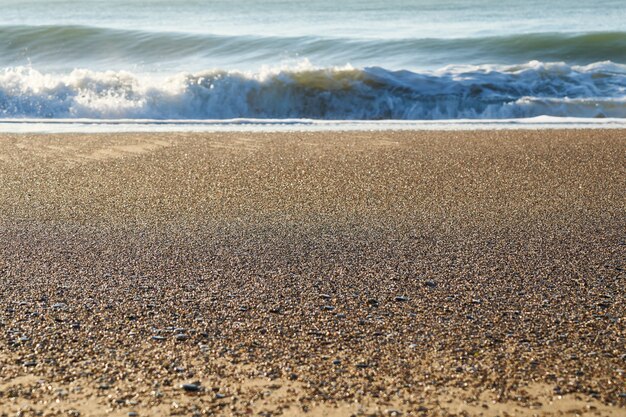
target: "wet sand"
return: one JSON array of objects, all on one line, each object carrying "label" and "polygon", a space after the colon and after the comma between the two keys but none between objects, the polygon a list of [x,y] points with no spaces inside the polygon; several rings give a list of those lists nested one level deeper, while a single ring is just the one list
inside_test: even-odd
[{"label": "wet sand", "polygon": [[562,131],[250,133],[206,134],[1,135],[0,147],[0,415],[87,416],[251,415],[322,416],[381,415],[451,416],[622,415],[626,414],[626,132],[618,130]]}]

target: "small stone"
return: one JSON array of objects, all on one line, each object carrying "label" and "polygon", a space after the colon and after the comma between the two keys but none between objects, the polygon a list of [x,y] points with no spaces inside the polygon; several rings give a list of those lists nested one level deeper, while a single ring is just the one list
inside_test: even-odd
[{"label": "small stone", "polygon": [[68,308],[67,304],[63,303],[56,303],[51,306],[54,309],[60,310],[64,310]]},{"label": "small stone", "polygon": [[337,365],[341,365],[341,360],[337,359],[335,361],[334,359],[332,363],[334,363],[332,364],[339,366]]},{"label": "small stone", "polygon": [[622,392],[618,394],[618,397],[621,398],[626,398],[626,392]]},{"label": "small stone", "polygon": [[131,411],[129,412],[128,413],[128,417],[137,417],[139,414],[137,412]]},{"label": "small stone", "polygon": [[222,399],[226,397],[226,395],[218,392],[218,393],[215,394],[215,398],[218,399]]},{"label": "small stone", "polygon": [[198,392],[202,390],[202,387],[198,384],[200,383],[192,383],[188,384],[182,384],[181,387],[184,391],[189,392]]},{"label": "small stone", "polygon": [[371,298],[373,299],[368,299],[367,304],[374,307],[378,307],[379,305],[379,301],[375,299]]},{"label": "small stone", "polygon": [[166,339],[165,337],[157,335],[153,336],[152,335],[151,339],[157,341],[165,341]]},{"label": "small stone", "polygon": [[23,336],[19,338],[19,341],[22,343],[28,342],[30,340],[27,336]]},{"label": "small stone", "polygon": [[405,296],[397,296],[393,299],[397,302],[404,302],[408,301],[408,298]]},{"label": "small stone", "polygon": [[298,375],[294,373],[291,373],[289,377],[290,380],[294,381],[298,379]]},{"label": "small stone", "polygon": [[402,415],[402,412],[398,410],[392,409],[388,409],[390,410],[386,410],[386,414],[387,414],[392,417],[397,417]]},{"label": "small stone", "polygon": [[327,294],[321,294],[320,297],[321,298],[325,300],[327,300],[331,299],[331,296]]},{"label": "small stone", "polygon": [[321,308],[325,311],[332,311],[336,308],[335,307],[330,305],[326,305]]},{"label": "small stone", "polygon": [[185,341],[189,339],[189,336],[181,333],[182,334],[179,334],[175,335],[175,339],[178,341]]},{"label": "small stone", "polygon": [[360,369],[364,369],[368,367],[368,364],[363,362],[361,362],[356,364],[356,367]]},{"label": "small stone", "polygon": [[37,365],[37,362],[33,360],[29,361],[26,361],[23,365],[26,367],[33,367]]},{"label": "small stone", "polygon": [[435,282],[431,280],[426,280],[424,284],[425,286],[431,288],[435,288],[437,286],[436,282]]}]

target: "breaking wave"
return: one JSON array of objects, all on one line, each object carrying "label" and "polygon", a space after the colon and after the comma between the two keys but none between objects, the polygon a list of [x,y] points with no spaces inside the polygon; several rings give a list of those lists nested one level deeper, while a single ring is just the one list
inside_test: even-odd
[{"label": "breaking wave", "polygon": [[253,73],[219,70],[189,73],[182,72],[167,77],[123,71],[107,71],[75,70],[65,73],[45,73],[30,67],[9,67],[0,72],[0,118],[26,118],[165,119],[222,119],[243,118],[274,119],[303,118],[330,120],[371,120],[400,119],[404,120],[525,118],[538,116],[626,118],[626,66],[606,61],[583,66],[532,61],[526,64],[511,66],[451,66],[428,72],[392,71],[380,67],[356,68],[315,68],[305,64],[297,68],[269,69]]}]

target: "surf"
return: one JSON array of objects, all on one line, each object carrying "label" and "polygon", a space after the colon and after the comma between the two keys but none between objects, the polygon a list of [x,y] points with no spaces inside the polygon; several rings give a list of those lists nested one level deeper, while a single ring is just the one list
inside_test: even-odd
[{"label": "surf", "polygon": [[178,73],[165,76],[124,71],[94,71],[83,69],[60,74],[43,72],[31,67],[6,68],[0,74],[0,117],[5,119],[34,118],[74,119],[78,118],[179,120],[248,118],[255,119],[378,120],[506,119],[544,116],[598,118],[626,118],[626,66],[606,61],[583,66],[532,61],[521,65],[448,66],[435,71],[390,70],[380,67],[355,68],[350,66],[317,68],[306,62],[295,68],[269,68],[256,72],[217,70]]}]

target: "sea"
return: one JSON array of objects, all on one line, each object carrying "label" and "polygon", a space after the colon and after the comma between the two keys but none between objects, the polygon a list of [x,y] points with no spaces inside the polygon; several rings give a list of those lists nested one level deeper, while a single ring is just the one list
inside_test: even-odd
[{"label": "sea", "polygon": [[108,130],[186,130],[327,128],[331,129],[434,128],[549,126],[623,126],[626,119],[626,0],[617,0],[253,0],[0,0],[0,130],[15,131],[103,129]]}]

